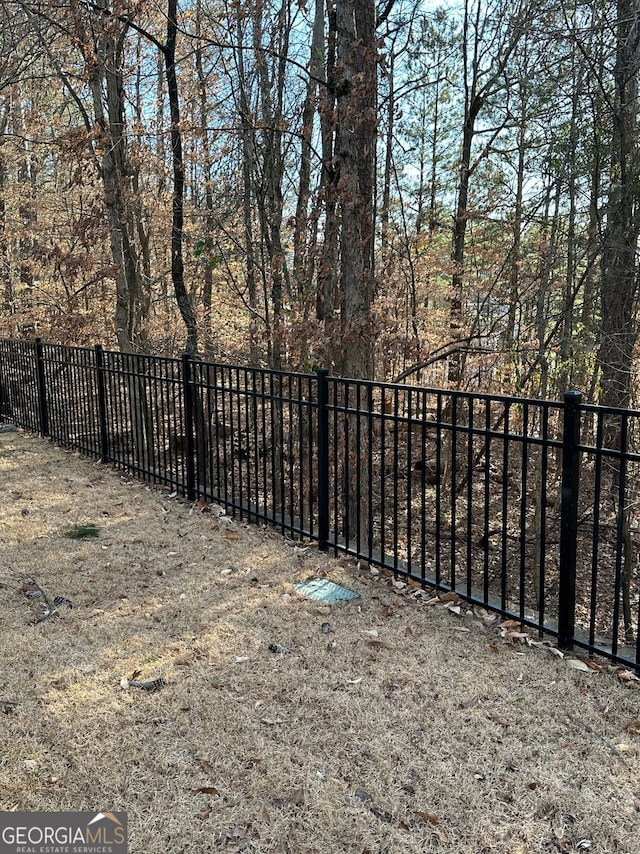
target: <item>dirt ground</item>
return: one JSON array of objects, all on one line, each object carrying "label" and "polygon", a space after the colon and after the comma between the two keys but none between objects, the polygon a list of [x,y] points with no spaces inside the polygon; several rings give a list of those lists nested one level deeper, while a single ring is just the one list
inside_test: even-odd
[{"label": "dirt ground", "polygon": [[[323,555],[314,547],[291,543],[274,531],[230,520],[217,508],[193,506],[35,437],[8,432],[0,436],[0,569],[0,810],[127,810],[131,853],[148,854],[219,851],[360,854],[443,852],[640,852],[640,683],[618,668],[591,669],[571,655],[562,658],[515,627],[397,582],[364,566]],[[329,606],[301,596],[292,585],[311,577],[326,577],[360,594],[357,599]],[[93,524],[99,536],[68,538],[73,526]],[[44,598],[27,596],[33,578],[55,607],[49,617]]]}]

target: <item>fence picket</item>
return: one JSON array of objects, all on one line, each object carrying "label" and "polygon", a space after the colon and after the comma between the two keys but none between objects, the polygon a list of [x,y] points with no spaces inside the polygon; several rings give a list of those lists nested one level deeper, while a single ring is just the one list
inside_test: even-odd
[{"label": "fence picket", "polygon": [[95,351],[96,384],[98,399],[100,458],[103,464],[108,461],[108,445],[109,441],[107,419],[106,396],[104,362],[104,352],[101,344],[95,344]]},{"label": "fence picket", "polygon": [[43,346],[41,338],[35,338],[36,373],[37,381],[38,409],[40,433],[45,437],[49,437],[49,423],[47,402],[46,383],[44,367]]},{"label": "fence picket", "polygon": [[329,529],[329,426],[328,403],[328,369],[321,368],[317,370],[317,405],[318,409],[317,422],[317,467],[318,536],[319,548],[324,551],[328,549]]},{"label": "fence picket", "polygon": [[196,476],[194,436],[194,416],[193,395],[194,391],[192,383],[191,357],[189,353],[184,353],[182,357],[182,373],[181,377],[184,406],[184,418],[185,440],[184,456],[186,481],[186,496],[188,500],[194,501],[196,497]]},{"label": "fence picket", "polygon": [[580,471],[579,465],[580,461],[580,412],[581,394],[576,391],[567,391],[564,396],[564,408],[562,462],[561,508],[560,557],[559,591],[558,596],[558,641],[561,648],[568,649],[573,646],[575,630],[576,580],[578,510],[578,498]]}]

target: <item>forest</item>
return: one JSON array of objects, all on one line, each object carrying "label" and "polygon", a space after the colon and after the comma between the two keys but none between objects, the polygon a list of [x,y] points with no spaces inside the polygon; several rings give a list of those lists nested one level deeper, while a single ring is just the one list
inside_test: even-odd
[{"label": "forest", "polygon": [[556,399],[568,388],[580,389],[588,402],[627,407],[638,401],[633,379],[638,328],[640,2],[629,0],[465,0],[441,6],[425,0],[105,0],[4,0],[0,7],[0,334],[70,344],[94,344],[133,353],[191,354],[211,360],[304,371],[325,367],[337,375],[425,384],[436,387]]}]

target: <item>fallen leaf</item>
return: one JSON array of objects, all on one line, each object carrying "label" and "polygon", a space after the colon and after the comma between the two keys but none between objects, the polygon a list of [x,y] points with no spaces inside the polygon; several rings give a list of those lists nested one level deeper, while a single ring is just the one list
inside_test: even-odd
[{"label": "fallen leaf", "polygon": [[508,631],[506,636],[508,640],[518,640],[524,643],[529,637],[528,633],[524,632],[512,631]]},{"label": "fallen leaf", "polygon": [[623,729],[636,735],[640,735],[640,719],[629,720],[624,726]]},{"label": "fallen leaf", "polygon": [[627,683],[632,682],[636,682],[640,681],[639,677],[636,674],[629,670],[625,670],[618,673],[618,678],[622,681]]},{"label": "fallen leaf", "polygon": [[590,668],[585,662],[580,659],[566,659],[567,663],[570,668],[583,672],[590,672]]},{"label": "fallen leaf", "polygon": [[393,648],[391,644],[383,640],[375,638],[369,638],[366,643],[371,646],[382,648],[391,649]]},{"label": "fallen leaf", "polygon": [[439,820],[438,816],[432,813],[422,810],[414,811],[414,815],[419,818],[433,825],[439,825]]},{"label": "fallen leaf", "polygon": [[225,540],[230,541],[239,541],[243,539],[242,533],[238,532],[228,531],[224,536]]},{"label": "fallen leaf", "polygon": [[216,787],[210,786],[204,786],[194,790],[197,793],[207,794],[219,796],[219,792]]},{"label": "fallen leaf", "polygon": [[331,606],[328,604],[321,604],[313,607],[313,611],[318,614],[325,616],[331,613]]},{"label": "fallen leaf", "polygon": [[453,591],[448,591],[450,592],[445,593],[439,597],[439,601],[446,603],[448,602],[457,603],[461,601],[460,597],[457,593]]}]

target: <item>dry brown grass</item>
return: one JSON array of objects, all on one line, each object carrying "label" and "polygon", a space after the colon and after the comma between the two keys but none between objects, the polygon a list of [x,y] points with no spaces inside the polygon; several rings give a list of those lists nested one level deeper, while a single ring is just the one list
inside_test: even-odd
[{"label": "dry brown grass", "polygon": [[[0,808],[6,810],[127,810],[131,851],[140,854],[223,851],[361,854],[428,852],[522,852],[555,851],[640,852],[639,696],[609,671],[579,673],[543,648],[515,645],[472,615],[457,615],[364,569],[289,545],[278,534],[205,513],[34,437],[6,433],[0,439],[0,626],[4,650],[0,666]],[[328,607],[300,597],[292,583],[321,573],[359,592],[360,599]],[[33,576],[50,596],[68,596],[74,608],[32,625],[44,607],[18,590],[26,576]],[[167,685],[154,693],[120,685],[137,671],[141,680],[163,677]],[[98,538],[70,539],[62,535],[75,523],[97,523]],[[292,649],[288,655],[268,651],[272,642]]]}]

